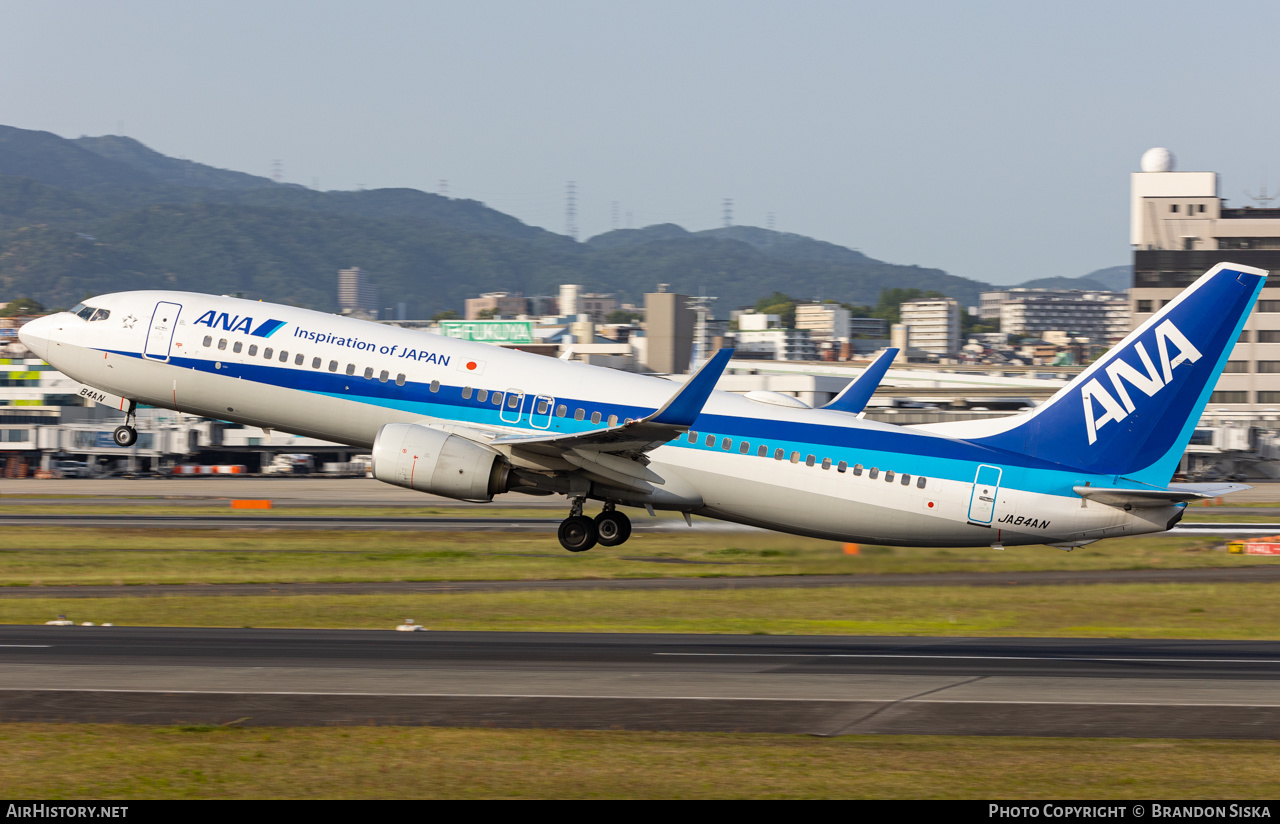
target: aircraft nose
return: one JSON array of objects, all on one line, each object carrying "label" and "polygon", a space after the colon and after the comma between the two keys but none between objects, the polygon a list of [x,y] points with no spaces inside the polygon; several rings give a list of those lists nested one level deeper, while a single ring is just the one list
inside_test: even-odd
[{"label": "aircraft nose", "polygon": [[48,348],[55,321],[55,316],[47,316],[30,321],[23,325],[18,332],[19,339],[26,347],[40,358],[47,361]]}]

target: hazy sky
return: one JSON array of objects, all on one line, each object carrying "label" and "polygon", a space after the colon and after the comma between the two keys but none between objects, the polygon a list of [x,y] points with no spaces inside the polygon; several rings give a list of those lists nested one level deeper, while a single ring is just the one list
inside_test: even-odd
[{"label": "hazy sky", "polygon": [[1182,170],[1219,170],[1224,196],[1241,206],[1269,172],[1272,192],[1280,182],[1280,144],[1268,36],[1280,28],[1280,3],[1178,2],[762,2],[557,0],[296,2],[94,2],[0,0],[0,123],[70,136],[125,133],[166,154],[265,176],[279,158],[286,181],[335,189],[407,186],[477,199],[535,225],[563,233],[565,181],[577,182],[580,238],[597,234],[618,226],[675,222],[695,231],[720,225],[723,198],[734,199],[734,223],[775,227],[850,246],[886,261],[941,267],[955,274],[1001,284],[1128,263],[1127,181],[1146,147],[1172,148]]}]

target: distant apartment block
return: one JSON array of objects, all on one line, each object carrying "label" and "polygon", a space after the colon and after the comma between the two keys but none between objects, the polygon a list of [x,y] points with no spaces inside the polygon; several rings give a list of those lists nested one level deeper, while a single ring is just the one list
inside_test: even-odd
[{"label": "distant apartment block", "polygon": [[844,340],[850,338],[850,310],[836,304],[796,304],[795,327],[800,330],[806,330],[810,339],[815,341]]},{"label": "distant apartment block", "polygon": [[357,267],[339,271],[337,296],[339,310],[345,312],[358,311],[372,314],[376,312],[379,304],[377,288],[368,280],[367,274]]},{"label": "distant apartment block", "polygon": [[960,349],[960,327],[959,304],[954,298],[909,300],[901,305],[901,321],[908,329],[908,347],[944,357],[954,356]]},{"label": "distant apartment block", "polygon": [[514,318],[520,315],[527,315],[529,300],[519,293],[514,294],[507,292],[488,292],[476,298],[469,298],[465,300],[465,319],[470,320],[482,319],[482,312],[486,318],[491,317]]},{"label": "distant apartment block", "polygon": [[1055,331],[1066,333],[1073,337],[1088,337],[1092,343],[1116,343],[1128,334],[1130,315],[1128,297],[1123,293],[1071,290],[1036,290],[1016,289],[1001,292],[983,293],[981,311],[988,310],[990,295],[1006,296],[998,304],[997,318],[1003,333],[1043,339],[1048,332]]}]

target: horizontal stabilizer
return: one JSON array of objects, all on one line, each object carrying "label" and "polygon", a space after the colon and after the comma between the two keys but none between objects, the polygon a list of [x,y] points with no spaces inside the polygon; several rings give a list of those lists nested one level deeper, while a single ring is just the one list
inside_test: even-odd
[{"label": "horizontal stabilizer", "polygon": [[822,408],[856,415],[864,410],[872,395],[878,387],[900,350],[896,348],[888,348],[857,377],[852,381],[830,402]]},{"label": "horizontal stabilizer", "polygon": [[1164,506],[1214,498],[1252,488],[1248,485],[1226,483],[1224,484],[1172,484],[1167,488],[1148,488],[1144,489],[1122,488],[1110,488],[1086,486],[1076,486],[1072,489],[1083,498],[1111,506],[1136,508]]}]

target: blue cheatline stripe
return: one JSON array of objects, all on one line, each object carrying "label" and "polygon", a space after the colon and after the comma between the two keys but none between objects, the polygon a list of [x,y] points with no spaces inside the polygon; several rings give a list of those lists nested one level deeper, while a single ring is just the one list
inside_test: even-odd
[{"label": "blue cheatline stripe", "polygon": [[[1098,475],[963,441],[933,437],[917,433],[815,424],[703,413],[696,418],[691,429],[699,434],[697,444],[690,444],[685,436],[673,440],[669,447],[719,452],[723,437],[731,437],[736,455],[762,461],[755,453],[760,443],[769,446],[769,461],[776,449],[800,453],[802,462],[807,455],[871,467],[936,478],[972,482],[975,464],[988,463],[1006,468],[1003,485],[1075,497],[1070,488]],[[170,366],[407,412],[417,415],[533,434],[589,432],[603,428],[609,416],[641,418],[655,411],[651,408],[560,397],[555,403],[569,408],[567,417],[552,417],[549,428],[532,429],[527,420],[535,395],[526,393],[519,424],[500,420],[500,407],[492,403],[493,392],[483,404],[474,388],[470,399],[462,397],[463,386],[441,384],[433,394],[428,383],[408,382],[403,386],[355,375],[255,363],[222,362],[222,369],[215,369],[213,360],[174,356]],[[583,421],[575,421],[571,413],[579,407],[587,412]],[[748,456],[737,452],[743,439],[752,445]],[[602,424],[589,423],[593,411],[602,414]],[[707,433],[717,436],[714,447],[704,445]],[[113,350],[116,354],[138,358],[140,353]]]}]

